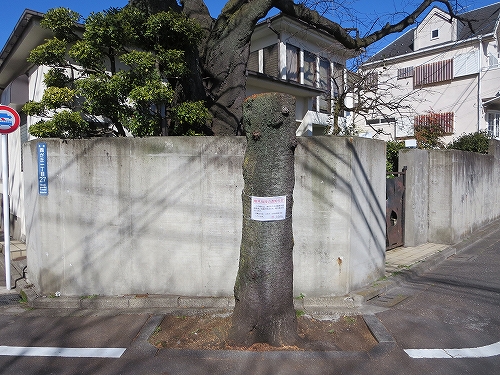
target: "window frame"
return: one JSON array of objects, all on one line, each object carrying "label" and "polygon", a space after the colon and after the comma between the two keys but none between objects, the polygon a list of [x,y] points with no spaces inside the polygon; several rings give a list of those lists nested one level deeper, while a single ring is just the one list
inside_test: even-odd
[{"label": "window frame", "polygon": [[428,85],[437,84],[441,84],[444,82],[449,82],[453,80],[454,74],[454,68],[453,59],[447,59],[438,61],[417,66],[414,69],[413,82],[414,88],[423,87]]},{"label": "window frame", "polygon": [[444,135],[450,135],[454,134],[455,126],[455,112],[437,112],[435,113],[429,113],[418,115],[414,117],[414,127],[421,126],[427,126],[431,124],[431,121],[438,121]]},{"label": "window frame", "polygon": [[[495,138],[500,138],[500,111],[488,111],[486,114],[487,130],[490,135]],[[493,121],[490,122],[490,117]]]},{"label": "window frame", "polygon": [[271,77],[279,77],[279,45],[276,43],[265,47],[262,49],[263,53],[263,73]]},{"label": "window frame", "polygon": [[319,100],[318,107],[319,111],[318,112],[330,114],[332,105],[331,101],[332,95],[332,79],[331,62],[326,58],[319,56],[318,73],[318,87],[323,90],[324,90],[324,94],[320,95]]},{"label": "window frame", "polygon": [[317,63],[317,59],[316,55],[304,49],[303,54],[303,68],[304,76],[303,80],[304,80],[303,84],[311,87],[315,87],[316,79]]},{"label": "window frame", "polygon": [[292,44],[286,43],[286,77],[287,81],[300,82],[300,48]]}]

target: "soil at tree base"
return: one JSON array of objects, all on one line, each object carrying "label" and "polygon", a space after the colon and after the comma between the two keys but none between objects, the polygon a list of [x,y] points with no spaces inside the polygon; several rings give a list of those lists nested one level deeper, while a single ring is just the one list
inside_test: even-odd
[{"label": "soil at tree base", "polygon": [[377,343],[361,316],[345,316],[335,321],[329,320],[321,320],[306,316],[298,317],[298,332],[303,341],[299,346],[277,347],[258,343],[248,347],[240,347],[232,346],[227,341],[228,332],[231,326],[231,316],[224,316],[196,315],[192,316],[176,315],[167,315],[149,340],[150,343],[159,348],[202,350],[247,350],[256,351],[289,350],[340,351],[367,351],[374,347]]}]

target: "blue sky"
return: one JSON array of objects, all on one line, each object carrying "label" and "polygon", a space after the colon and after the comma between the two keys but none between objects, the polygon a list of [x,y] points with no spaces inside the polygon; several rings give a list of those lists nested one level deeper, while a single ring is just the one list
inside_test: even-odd
[{"label": "blue sky", "polygon": [[[340,6],[337,19],[344,27],[358,27],[362,33],[368,31],[372,23],[383,24],[387,22],[394,22],[394,17],[398,18],[404,16],[404,12],[413,10],[419,0],[334,0],[336,4]],[[0,25],[0,51],[1,51],[26,7],[42,13],[51,8],[60,7],[67,7],[78,12],[85,17],[92,11],[97,12],[112,7],[122,7],[127,4],[127,0],[86,0],[77,2],[70,0],[26,0],[20,1],[0,0],[4,4],[0,6],[2,17],[2,21]],[[463,9],[470,10],[494,3],[500,0],[451,0],[452,4],[456,4]],[[225,3],[225,0],[205,0],[213,18],[217,16]],[[375,49],[383,47],[396,37],[392,36],[383,40],[376,45]],[[353,16],[358,20],[352,22]]]}]

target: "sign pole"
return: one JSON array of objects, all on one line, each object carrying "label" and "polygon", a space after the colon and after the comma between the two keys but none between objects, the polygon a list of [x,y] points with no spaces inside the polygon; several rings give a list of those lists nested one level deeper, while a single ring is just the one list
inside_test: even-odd
[{"label": "sign pole", "polygon": [[20,126],[20,116],[14,109],[8,106],[0,105],[0,127],[2,151],[2,174],[3,196],[3,213],[5,266],[6,287],[7,291],[11,289],[11,273],[10,250],[10,221],[9,176],[8,149],[8,134],[13,132]]},{"label": "sign pole", "polygon": [[6,287],[7,291],[11,289],[10,248],[10,215],[9,192],[9,179],[8,156],[8,134],[2,134],[2,174],[3,196],[3,210],[4,242],[5,267]]}]

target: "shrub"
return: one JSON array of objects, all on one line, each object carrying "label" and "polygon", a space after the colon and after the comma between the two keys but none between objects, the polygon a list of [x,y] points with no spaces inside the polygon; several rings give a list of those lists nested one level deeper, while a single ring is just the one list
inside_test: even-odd
[{"label": "shrub", "polygon": [[489,141],[491,138],[490,134],[484,130],[477,132],[473,133],[463,134],[459,137],[453,140],[447,147],[449,149],[453,149],[465,151],[476,152],[484,154],[488,154],[489,145]]},{"label": "shrub", "polygon": [[386,143],[386,172],[389,173],[394,172],[398,172],[398,151],[405,148],[405,143],[401,141],[395,141],[391,140]]}]

